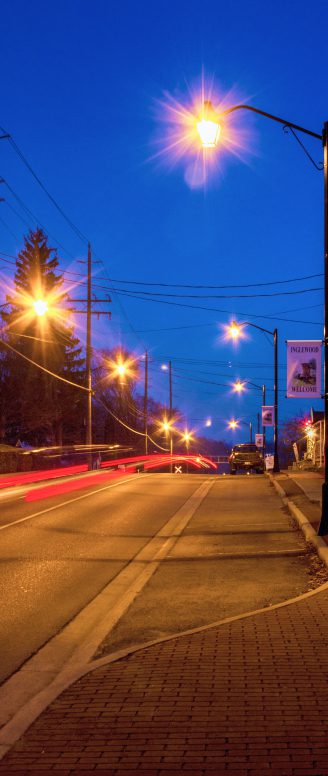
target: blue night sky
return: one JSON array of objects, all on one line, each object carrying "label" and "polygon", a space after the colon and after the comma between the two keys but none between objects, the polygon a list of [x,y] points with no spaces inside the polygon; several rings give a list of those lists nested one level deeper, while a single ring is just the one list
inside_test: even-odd
[{"label": "blue night sky", "polygon": [[[49,192],[83,236],[72,229],[38,185],[7,139],[0,142],[0,174],[11,188],[1,185],[0,224],[1,276],[8,281],[14,272],[13,258],[22,245],[23,235],[34,223],[12,192],[16,194],[51,235],[50,243],[59,242],[60,265],[70,282],[84,271],[88,239],[92,246],[94,263],[94,293],[101,298],[110,293],[112,321],[93,318],[93,347],[100,348],[122,345],[140,356],[147,348],[150,359],[150,395],[163,401],[168,398],[168,378],[159,365],[173,361],[173,404],[185,413],[189,426],[204,434],[204,420],[212,418],[211,437],[233,441],[225,422],[234,416],[255,425],[262,395],[255,388],[242,396],[232,395],[228,385],[237,377],[267,387],[267,404],[273,404],[273,339],[251,327],[238,347],[223,339],[223,325],[234,318],[279,331],[280,422],[311,409],[310,400],[286,400],[285,339],[321,339],[323,314],[323,172],[317,171],[295,139],[277,124],[244,111],[229,120],[236,153],[220,145],[204,185],[196,185],[203,168],[190,148],[178,158],[167,146],[182,136],[183,128],[171,122],[199,100],[201,84],[205,82],[205,94],[225,107],[243,101],[319,133],[328,117],[327,48],[328,10],[327,0],[314,2],[279,0],[184,2],[115,2],[75,0],[43,1],[4,0],[1,9],[1,76],[0,125],[9,132]],[[321,141],[300,136],[316,163],[322,160]],[[80,316],[78,334],[84,340],[85,316]],[[223,289],[178,288],[184,286],[230,286]],[[248,438],[246,424],[238,434],[238,441]],[[153,297],[154,292],[180,295]],[[85,288],[73,293],[83,298]],[[321,409],[321,400],[312,405]]]}]

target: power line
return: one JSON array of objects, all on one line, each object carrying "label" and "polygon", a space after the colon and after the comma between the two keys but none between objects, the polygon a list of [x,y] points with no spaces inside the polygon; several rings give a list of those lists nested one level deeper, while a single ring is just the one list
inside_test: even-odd
[{"label": "power line", "polygon": [[[30,209],[22,199],[15,191],[7,181],[6,179],[0,177],[0,183],[4,183],[12,195],[16,200],[22,209],[30,219],[43,229],[43,230],[68,256],[73,259],[74,257],[65,247],[62,243],[55,238],[48,229],[44,226],[40,220]],[[16,215],[20,218],[26,223],[30,229],[30,223],[26,222],[12,206],[6,200],[6,204],[16,213]]]},{"label": "power line", "polygon": [[52,195],[34,170],[29,162],[19,147],[10,134],[7,133],[1,126],[0,129],[7,137],[9,142],[14,150],[33,177],[55,207],[82,242],[87,243],[90,241],[88,239],[67,215],[63,209]]},{"label": "power line", "polygon": [[[164,304],[172,306],[181,307],[198,310],[203,310],[213,312],[218,312],[226,314],[231,314],[231,311],[225,310],[220,308],[204,307],[206,306],[187,304],[189,303],[175,302],[159,299],[154,299],[137,296],[130,295],[130,298],[138,300],[143,301],[160,304]],[[301,323],[306,323],[316,325],[322,325],[322,322],[312,322],[296,321],[293,319],[279,319],[275,316],[257,315],[252,314],[243,312],[239,312],[238,315],[244,316],[248,318],[265,319],[276,320],[281,320],[286,322]],[[129,295],[129,291],[125,293]]]},{"label": "power line", "polygon": [[0,338],[0,343],[5,347],[9,349],[22,358],[33,365],[51,376],[57,379],[81,390],[89,392],[89,388],[69,380],[51,371],[45,367],[39,364],[23,354],[19,351],[14,348],[8,343],[1,339]]},{"label": "power line", "polygon": [[268,293],[240,294],[224,294],[226,295],[218,294],[182,294],[141,291],[136,292],[120,288],[110,287],[110,291],[114,291],[120,294],[124,294],[134,298],[136,293],[141,294],[144,296],[153,298],[156,297],[160,297],[200,299],[221,299],[244,298],[256,298],[297,295],[314,292],[322,291],[324,287],[316,287],[291,291],[283,291]]},{"label": "power line", "polygon": [[172,288],[204,289],[217,289],[240,288],[244,288],[268,286],[281,284],[292,283],[311,279],[319,277],[323,277],[323,272],[311,275],[282,280],[259,282],[236,285],[237,284],[221,285],[211,285],[189,284],[169,283],[150,281],[143,281],[129,280],[109,278],[111,282],[117,283],[122,283],[126,285],[139,285]]}]

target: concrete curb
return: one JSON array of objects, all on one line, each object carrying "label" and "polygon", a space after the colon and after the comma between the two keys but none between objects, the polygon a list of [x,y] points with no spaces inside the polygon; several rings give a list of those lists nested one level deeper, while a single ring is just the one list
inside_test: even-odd
[{"label": "concrete curb", "polygon": [[304,535],[306,540],[314,546],[320,558],[328,568],[328,547],[325,541],[319,536],[317,534],[307,518],[303,513],[286,494],[283,488],[277,480],[270,474],[267,474],[270,480],[283,502],[288,508],[293,517],[295,518]]}]

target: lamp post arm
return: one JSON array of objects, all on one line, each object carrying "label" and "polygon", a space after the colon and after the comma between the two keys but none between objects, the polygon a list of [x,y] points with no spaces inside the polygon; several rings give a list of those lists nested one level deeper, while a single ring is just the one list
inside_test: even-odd
[{"label": "lamp post arm", "polygon": [[238,326],[250,326],[265,333],[269,334],[272,336],[274,336],[274,331],[272,331],[260,326],[259,325],[248,321],[243,321],[245,322],[238,323]]},{"label": "lamp post arm", "polygon": [[248,381],[245,381],[247,385],[249,385],[258,389],[261,391],[263,391],[263,386],[258,386],[260,385],[254,384],[254,383],[247,380]]},{"label": "lamp post arm", "polygon": [[220,113],[220,116],[228,115],[238,110],[249,110],[276,122],[289,127],[303,133],[320,140],[323,141],[323,134],[319,134],[301,126],[289,121],[274,115],[262,110],[246,104],[240,104],[235,106],[228,108]]}]

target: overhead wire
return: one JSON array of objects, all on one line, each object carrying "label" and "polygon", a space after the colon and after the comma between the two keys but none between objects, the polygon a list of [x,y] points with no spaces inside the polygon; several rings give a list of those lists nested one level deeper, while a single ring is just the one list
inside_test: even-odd
[{"label": "overhead wire", "polygon": [[299,282],[319,277],[323,277],[323,273],[317,273],[315,274],[282,280],[281,280],[240,284],[217,285],[201,284],[190,284],[170,283],[150,281],[128,280],[109,278],[112,283],[122,283],[126,285],[139,285],[172,288],[204,289],[218,289],[241,288],[246,288],[268,286],[282,284]]},{"label": "overhead wire", "polygon": [[[210,307],[206,307],[201,305],[195,305],[186,303],[169,301],[160,299],[151,299],[146,297],[133,296],[129,297],[133,299],[138,299],[142,301],[148,302],[192,309],[197,310],[203,310],[213,312],[218,312],[226,314],[232,313],[230,311],[219,308]],[[247,313],[241,311],[237,314],[250,318],[263,319],[277,320],[281,320],[286,322],[301,323],[306,323],[303,321],[299,321],[292,319],[279,319],[275,316],[258,315]],[[314,325],[322,325],[322,322],[317,322],[307,321],[307,323]]]},{"label": "overhead wire", "polygon": [[5,347],[12,351],[19,356],[34,366],[53,377],[72,386],[84,391],[89,392],[89,388],[81,385],[59,375],[55,373],[26,356],[16,349],[14,348],[8,343],[1,339],[0,338],[0,343]]},{"label": "overhead wire", "polygon": [[35,171],[13,138],[4,128],[0,127],[0,129],[4,134],[8,136],[8,141],[23,163],[54,206],[62,216],[82,242],[87,243],[90,241],[88,239],[74,223],[71,218],[67,215],[63,209],[49,191]]},{"label": "overhead wire", "polygon": [[269,293],[239,294],[189,294],[167,293],[140,290],[136,292],[111,286],[109,290],[135,298],[135,294],[141,294],[144,296],[154,298],[160,297],[200,299],[218,299],[251,298],[258,298],[269,297],[298,295],[320,291],[323,291],[323,287],[316,287],[290,291],[281,291]]},{"label": "overhead wire", "polygon": [[[37,226],[41,227],[42,229],[70,258],[74,258],[73,254],[69,252],[65,246],[53,236],[49,230],[44,226],[40,220],[31,210],[22,199],[15,191],[5,178],[1,178],[1,182],[3,182],[12,195],[29,218],[37,224]],[[17,216],[23,219],[6,200],[6,204],[15,212]],[[26,221],[25,222],[30,229],[30,224]]]},{"label": "overhead wire", "polygon": [[[98,396],[96,398],[102,405],[105,409],[117,422],[123,426],[128,430],[140,436],[145,437],[146,435],[144,432],[140,432],[134,429],[127,424],[115,415]],[[148,439],[150,439],[152,443],[160,449],[166,452],[169,452],[167,448],[164,448],[160,445],[154,440],[152,438],[149,434],[147,434]]]}]

